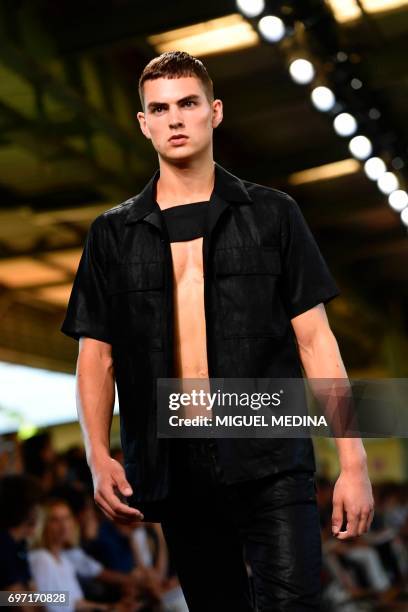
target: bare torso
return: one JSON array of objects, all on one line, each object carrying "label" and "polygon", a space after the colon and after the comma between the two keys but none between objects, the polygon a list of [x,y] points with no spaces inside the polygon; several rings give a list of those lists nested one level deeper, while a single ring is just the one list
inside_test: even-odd
[{"label": "bare torso", "polygon": [[202,255],[203,238],[199,237],[189,241],[175,242],[171,243],[173,263],[175,355],[177,378],[208,378],[208,372],[204,299],[203,254]]}]

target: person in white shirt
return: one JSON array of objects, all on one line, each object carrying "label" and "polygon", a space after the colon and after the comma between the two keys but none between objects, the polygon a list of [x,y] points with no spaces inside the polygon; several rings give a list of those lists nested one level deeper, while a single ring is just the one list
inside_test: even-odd
[{"label": "person in white shirt", "polygon": [[[50,500],[43,508],[42,520],[34,549],[29,552],[28,557],[32,574],[39,591],[68,591],[69,597],[69,606],[63,606],[64,612],[80,612],[84,610],[99,610],[104,611],[108,610],[113,606],[103,603],[96,602],[85,599],[73,565],[69,558],[64,552],[65,543],[72,532],[74,518],[68,505],[63,500]],[[46,603],[46,612],[61,612],[61,604]]]}]

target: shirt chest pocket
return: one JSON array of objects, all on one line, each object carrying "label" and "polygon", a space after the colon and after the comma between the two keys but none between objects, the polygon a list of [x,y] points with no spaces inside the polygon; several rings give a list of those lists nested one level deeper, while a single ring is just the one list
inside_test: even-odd
[{"label": "shirt chest pocket", "polygon": [[121,264],[114,264],[109,268],[108,288],[110,324],[114,341],[134,347],[147,347],[153,350],[161,350],[163,346],[162,315],[164,302],[163,294],[164,284],[164,272],[162,262],[128,262]]},{"label": "shirt chest pocket", "polygon": [[279,294],[279,283],[281,272],[281,261],[279,249],[272,247],[254,247],[238,248],[233,247],[216,251],[215,256],[215,267],[216,279],[221,315],[221,323],[224,337],[277,337],[285,334],[288,322]]}]

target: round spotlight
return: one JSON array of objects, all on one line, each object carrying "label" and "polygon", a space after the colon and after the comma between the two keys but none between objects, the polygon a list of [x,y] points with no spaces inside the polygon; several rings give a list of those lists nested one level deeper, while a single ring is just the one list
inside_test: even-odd
[{"label": "round spotlight", "polygon": [[337,134],[341,136],[350,136],[356,132],[357,128],[357,122],[353,115],[345,112],[336,116],[333,123],[334,128]]},{"label": "round spotlight", "polygon": [[397,170],[401,170],[404,166],[404,162],[402,158],[398,156],[392,159],[391,162],[392,167]]},{"label": "round spotlight", "polygon": [[283,21],[279,18],[271,15],[263,16],[258,23],[258,28],[263,37],[269,42],[273,42],[274,43],[280,41],[285,35],[285,26]]},{"label": "round spotlight", "polygon": [[362,160],[367,158],[371,155],[372,151],[372,145],[370,140],[366,136],[359,135],[351,139],[349,143],[349,149],[353,156],[357,158]]},{"label": "round spotlight", "polygon": [[289,67],[289,71],[292,78],[296,83],[301,84],[306,84],[310,83],[313,79],[315,75],[315,70],[313,64],[307,60],[303,59],[297,59],[292,61]]},{"label": "round spotlight", "polygon": [[360,89],[363,85],[362,81],[361,80],[357,78],[353,78],[350,83],[350,86],[355,90],[356,90]]},{"label": "round spotlight", "polygon": [[380,111],[376,108],[375,109],[374,107],[369,110],[368,115],[370,119],[375,121],[378,120],[381,116],[381,115]]},{"label": "round spotlight", "polygon": [[377,157],[371,157],[365,162],[364,166],[364,170],[366,175],[370,180],[377,181],[382,174],[386,172],[386,166],[384,162],[381,158]]},{"label": "round spotlight", "polygon": [[403,210],[408,204],[408,196],[407,192],[403,190],[397,189],[390,194],[388,198],[389,205],[396,211],[399,212]]},{"label": "round spotlight", "polygon": [[320,111],[325,112],[330,111],[334,107],[336,100],[333,92],[328,87],[322,86],[318,86],[312,90],[311,95],[311,100],[314,106]]},{"label": "round spotlight", "polygon": [[238,9],[246,16],[250,18],[256,17],[262,13],[265,7],[265,3],[264,0],[237,0],[236,3]]},{"label": "round spotlight", "polygon": [[397,190],[399,185],[398,180],[395,174],[391,172],[385,172],[379,177],[377,181],[377,185],[381,192],[387,195],[392,193],[393,191]]},{"label": "round spotlight", "polygon": [[408,207],[405,207],[401,212],[400,214],[401,220],[402,221],[404,225],[408,226]]}]

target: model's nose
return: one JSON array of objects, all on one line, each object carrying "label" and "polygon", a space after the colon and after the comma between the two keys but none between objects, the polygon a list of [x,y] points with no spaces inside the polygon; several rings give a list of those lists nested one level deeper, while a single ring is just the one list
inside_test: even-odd
[{"label": "model's nose", "polygon": [[169,125],[170,129],[179,128],[183,126],[182,116],[181,118],[180,112],[178,109],[174,109],[169,111]]}]

